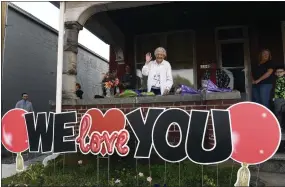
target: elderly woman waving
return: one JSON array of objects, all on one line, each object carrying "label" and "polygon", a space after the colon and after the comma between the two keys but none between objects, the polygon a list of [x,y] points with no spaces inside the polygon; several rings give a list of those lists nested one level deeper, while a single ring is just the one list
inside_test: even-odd
[{"label": "elderly woman waving", "polygon": [[146,56],[146,62],[142,69],[142,73],[144,76],[148,76],[147,84],[148,92],[152,92],[156,95],[167,95],[169,92],[173,84],[172,71],[170,63],[164,59],[166,56],[166,51],[164,48],[160,47],[155,50],[154,54],[156,59],[152,61],[151,53],[147,53]]}]

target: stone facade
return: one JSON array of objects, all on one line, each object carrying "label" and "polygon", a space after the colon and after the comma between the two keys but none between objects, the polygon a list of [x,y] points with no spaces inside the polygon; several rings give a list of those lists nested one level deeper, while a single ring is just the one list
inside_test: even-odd
[{"label": "stone facade", "polygon": [[63,74],[62,79],[64,84],[63,85],[62,90],[63,88],[62,94],[62,98],[66,99],[70,98],[71,99],[77,98],[74,92],[74,86],[76,81],[77,69],[77,63],[78,43],[78,37],[79,31],[83,29],[81,25],[76,22],[65,22],[64,46],[63,70]]},{"label": "stone facade", "polygon": [[[79,32],[84,26],[93,33],[100,38],[104,38],[104,41],[116,48],[116,59],[115,63],[119,63],[124,64],[124,55],[123,53],[125,45],[125,37],[124,35],[106,14],[101,14],[99,18],[99,12],[100,13],[112,10],[128,8],[163,3],[161,2],[66,2],[65,13],[64,17],[65,23],[64,57],[63,66],[63,74],[62,99],[72,99],[76,98],[75,94],[73,93],[74,85],[76,81],[77,65],[77,55],[78,36]],[[52,3],[59,8],[59,3],[57,2]],[[90,17],[96,16],[98,16],[95,20]],[[91,19],[91,23],[89,20],[89,25],[85,23],[90,19]],[[102,22],[98,22],[99,19]],[[96,32],[93,32],[95,28]]]}]

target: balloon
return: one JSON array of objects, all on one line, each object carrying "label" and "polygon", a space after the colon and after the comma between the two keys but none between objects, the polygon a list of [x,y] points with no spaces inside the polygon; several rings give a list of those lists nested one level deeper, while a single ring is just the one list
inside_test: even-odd
[{"label": "balloon", "polygon": [[240,163],[255,164],[259,164],[264,162],[272,157],[276,152],[280,144],[281,140],[281,130],[278,121],[275,116],[270,110],[263,106],[259,104],[251,102],[242,102],[231,106],[227,109],[231,112],[230,113],[232,129],[232,134],[233,150],[232,159]]},{"label": "balloon", "polygon": [[2,127],[2,134],[1,132],[2,138],[2,143],[7,150],[14,153],[18,153],[26,151],[29,147],[28,139],[28,135],[26,125],[24,114],[28,112],[22,109],[13,109],[9,111],[2,117],[1,129]]}]

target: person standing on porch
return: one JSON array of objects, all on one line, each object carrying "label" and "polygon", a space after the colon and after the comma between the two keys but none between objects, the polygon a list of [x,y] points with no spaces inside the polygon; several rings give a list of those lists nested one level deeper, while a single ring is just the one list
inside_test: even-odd
[{"label": "person standing on porch", "polygon": [[251,69],[252,71],[252,98],[253,102],[259,103],[268,108],[270,108],[271,92],[273,85],[272,86],[273,80],[273,74],[274,68],[273,64],[271,60],[272,59],[271,52],[267,49],[264,50],[263,49],[259,55],[259,61],[256,65],[255,63]]},{"label": "person standing on porch", "polygon": [[280,125],[283,132],[285,132],[285,92],[285,70],[283,66],[279,66],[281,67],[277,67],[275,72],[276,78],[273,85],[274,95],[274,99],[273,97],[274,103],[274,108],[275,114],[278,120]]},{"label": "person standing on porch", "polygon": [[22,100],[18,101],[16,104],[15,108],[18,108],[26,110],[28,112],[33,112],[33,107],[31,102],[29,101],[28,100],[28,94],[26,93],[22,93]]},{"label": "person standing on porch", "polygon": [[164,60],[166,56],[166,51],[163,47],[159,47],[155,50],[154,54],[156,59],[153,62],[152,59],[151,53],[147,53],[146,56],[146,60],[145,64],[142,69],[142,73],[144,76],[148,76],[147,83],[147,88],[148,92],[152,92],[156,95],[167,95],[172,87],[173,83],[172,70],[170,63],[168,61]]}]

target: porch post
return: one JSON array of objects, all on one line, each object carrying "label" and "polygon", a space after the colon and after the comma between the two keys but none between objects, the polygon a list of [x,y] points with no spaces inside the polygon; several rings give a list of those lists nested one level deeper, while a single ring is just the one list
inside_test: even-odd
[{"label": "porch post", "polygon": [[62,91],[62,99],[75,99],[77,98],[74,92],[75,91],[75,87],[77,71],[77,63],[78,43],[78,37],[79,31],[83,29],[82,24],[81,26],[78,22],[72,21],[68,21],[70,22],[65,22],[64,46],[64,58],[63,62]]}]

